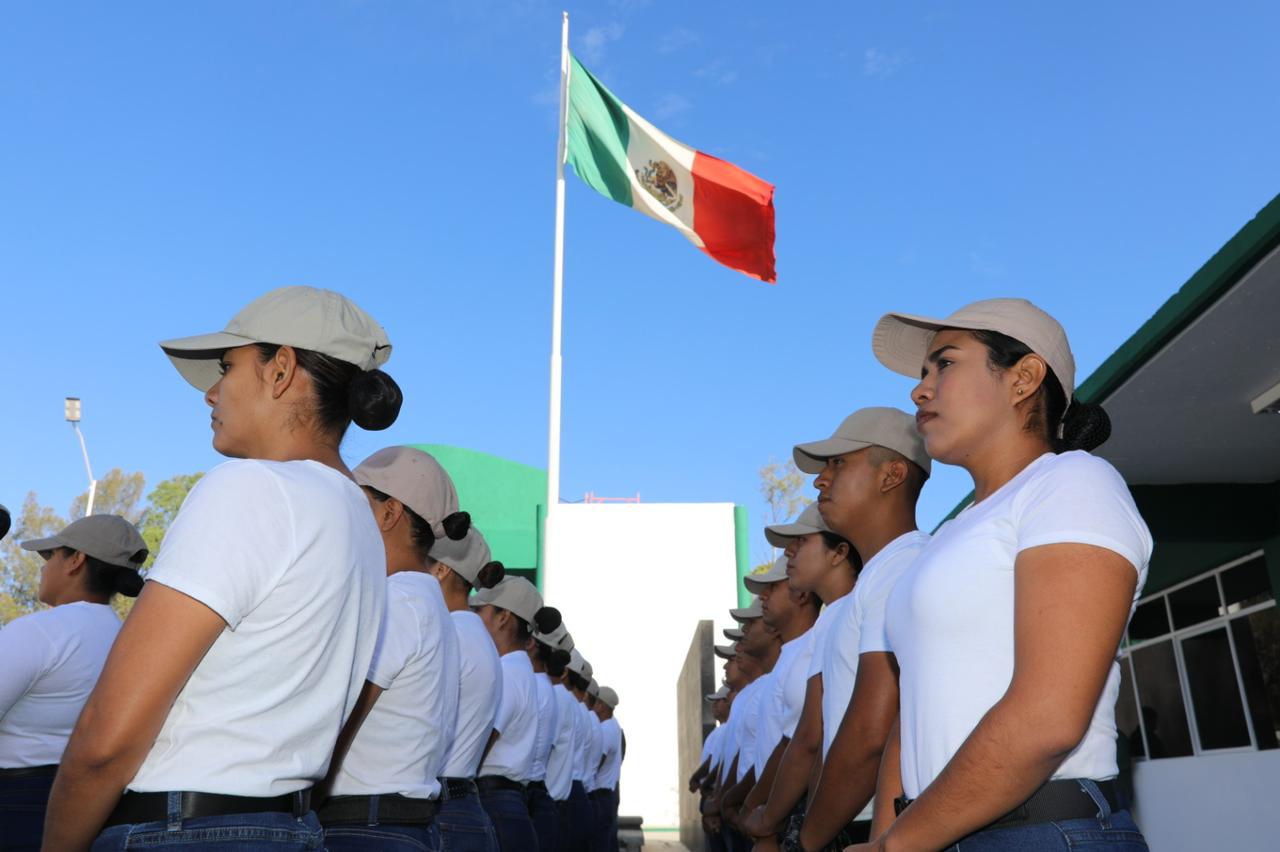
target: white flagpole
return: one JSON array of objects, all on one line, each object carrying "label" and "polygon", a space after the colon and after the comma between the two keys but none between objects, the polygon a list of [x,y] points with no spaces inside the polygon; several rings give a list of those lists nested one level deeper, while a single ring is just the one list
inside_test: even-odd
[{"label": "white flagpole", "polygon": [[[556,191],[552,338],[550,388],[546,523],[549,528],[553,509],[559,502],[560,452],[561,388],[562,358],[561,353],[565,191],[564,165],[566,158],[570,61],[568,34],[568,12],[564,11],[562,27],[560,96],[559,107],[559,131],[556,166]],[[544,539],[544,561],[546,552]]]}]

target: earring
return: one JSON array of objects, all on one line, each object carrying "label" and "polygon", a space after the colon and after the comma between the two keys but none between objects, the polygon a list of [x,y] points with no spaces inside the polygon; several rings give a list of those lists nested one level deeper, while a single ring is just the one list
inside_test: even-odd
[{"label": "earring", "polygon": [[1016,392],[1020,395],[1024,393],[1024,389],[1023,388],[1019,388]]}]

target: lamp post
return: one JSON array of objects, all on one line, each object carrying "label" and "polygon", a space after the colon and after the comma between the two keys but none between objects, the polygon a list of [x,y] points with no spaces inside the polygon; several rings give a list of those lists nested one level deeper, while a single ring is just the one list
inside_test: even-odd
[{"label": "lamp post", "polygon": [[77,397],[67,397],[64,401],[64,416],[78,436],[89,484],[88,496],[85,513],[86,517],[92,514],[97,482],[93,476],[84,438],[79,425],[81,418],[81,400]]}]

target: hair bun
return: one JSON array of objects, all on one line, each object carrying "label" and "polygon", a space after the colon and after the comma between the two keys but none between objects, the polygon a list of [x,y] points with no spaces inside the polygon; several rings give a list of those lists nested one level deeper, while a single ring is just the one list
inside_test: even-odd
[{"label": "hair bun", "polygon": [[1111,434],[1111,423],[1108,413],[1098,404],[1073,400],[1065,414],[1062,425],[1062,443],[1066,450],[1080,450],[1091,451],[1106,442]]},{"label": "hair bun", "polygon": [[116,592],[129,597],[137,597],[142,590],[144,582],[139,572],[131,568],[120,567],[113,578],[113,584]]},{"label": "hair bun", "polygon": [[464,539],[471,527],[471,517],[467,511],[459,511],[451,514],[443,519],[442,524],[445,534],[450,540],[458,541]]},{"label": "hair bun", "polygon": [[366,430],[375,431],[386,429],[394,423],[398,416],[403,400],[403,395],[397,383],[383,371],[376,369],[357,374],[351,381],[348,392],[348,409],[352,422]]},{"label": "hair bun", "polygon": [[535,613],[534,620],[536,626],[539,633],[547,634],[552,632],[559,628],[562,622],[562,616],[558,609],[548,606],[544,606]]},{"label": "hair bun", "polygon": [[491,588],[495,586],[503,580],[505,576],[505,568],[502,562],[495,560],[484,565],[477,575],[476,585],[480,588]]}]

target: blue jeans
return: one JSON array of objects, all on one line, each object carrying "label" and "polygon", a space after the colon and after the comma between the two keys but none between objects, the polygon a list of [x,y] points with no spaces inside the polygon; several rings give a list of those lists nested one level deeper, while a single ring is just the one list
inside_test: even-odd
[{"label": "blue jeans", "polygon": [[528,812],[523,793],[508,789],[494,789],[480,793],[481,803],[492,823],[497,836],[499,849],[503,852],[531,852],[538,849],[538,839]]},{"label": "blue jeans", "polygon": [[571,852],[590,852],[594,833],[595,812],[591,802],[588,798],[582,781],[573,781],[568,807],[569,832],[567,838],[562,838],[562,847]]},{"label": "blue jeans", "polygon": [[42,843],[43,825],[50,791],[57,767],[49,767],[48,771],[16,778],[0,777],[0,852],[38,852]]},{"label": "blue jeans", "polygon": [[456,798],[443,798],[435,823],[439,828],[441,837],[441,848],[446,852],[499,852],[497,835],[489,817],[483,808],[479,798],[475,793]]},{"label": "blue jeans", "polygon": [[428,826],[379,824],[371,825],[336,825],[325,828],[325,849],[329,852],[360,852],[364,850],[383,850],[387,852],[438,852],[442,848],[439,828],[434,823]]},{"label": "blue jeans", "polygon": [[181,819],[178,805],[181,799],[171,798],[171,812],[175,815],[166,821],[118,825],[105,829],[94,842],[91,852],[113,852],[144,848],[150,852],[207,852],[231,850],[238,852],[299,852],[324,849],[324,833],[314,811],[297,818],[285,813],[262,813]]},{"label": "blue jeans", "polygon": [[593,844],[592,848],[598,852],[612,852],[617,849],[616,822],[616,799],[612,793],[600,796],[598,792],[591,795],[590,800],[593,806],[595,814],[595,822],[593,828]]},{"label": "blue jeans", "polygon": [[1093,798],[1099,809],[1094,818],[1067,820],[985,830],[969,836],[949,848],[949,852],[1070,852],[1074,850],[1087,850],[1091,852],[1148,852],[1147,843],[1126,809],[1114,813],[1094,782],[1082,779],[1081,786]]},{"label": "blue jeans", "polygon": [[527,799],[528,810],[538,839],[538,852],[556,852],[559,848],[559,816],[557,812],[556,804],[543,787],[531,787],[528,792]]}]

